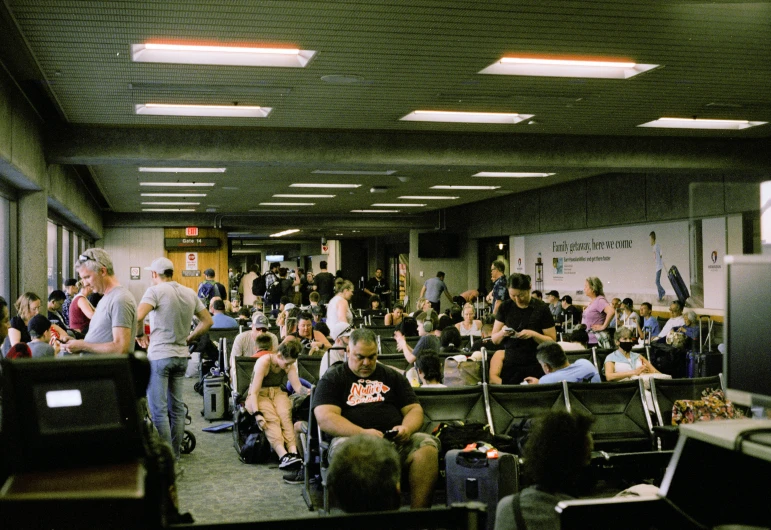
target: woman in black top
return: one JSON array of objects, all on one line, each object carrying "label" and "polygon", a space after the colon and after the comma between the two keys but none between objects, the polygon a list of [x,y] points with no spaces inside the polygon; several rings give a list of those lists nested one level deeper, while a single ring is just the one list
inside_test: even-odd
[{"label": "woman in black top", "polygon": [[556,341],[556,330],[551,312],[547,303],[531,297],[531,282],[529,276],[515,273],[508,277],[508,291],[509,299],[503,302],[499,307],[491,338],[494,344],[502,344],[505,349],[497,351],[490,362],[490,382],[494,384],[519,384],[528,376],[541,377],[543,372],[536,358],[537,345],[546,341]]},{"label": "woman in black top", "polygon": [[3,357],[11,347],[19,342],[29,343],[32,340],[27,327],[30,319],[34,316],[38,314],[41,306],[41,299],[34,293],[30,292],[26,292],[19,297],[15,304],[17,315],[11,318],[9,323],[8,336],[4,341],[2,347]]}]

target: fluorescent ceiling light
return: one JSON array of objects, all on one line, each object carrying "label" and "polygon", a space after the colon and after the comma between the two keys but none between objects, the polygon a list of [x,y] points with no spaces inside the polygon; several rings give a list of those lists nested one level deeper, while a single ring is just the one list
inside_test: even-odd
[{"label": "fluorescent ceiling light", "polygon": [[193,208],[176,208],[178,209],[172,208],[143,208],[142,211],[145,212],[193,212],[196,210]]},{"label": "fluorescent ceiling light", "polygon": [[262,202],[258,204],[261,206],[314,206],[316,203],[302,203],[282,202]]},{"label": "fluorescent ceiling light", "polygon": [[142,205],[163,206],[198,206],[201,204],[198,202],[141,202]]},{"label": "fluorescent ceiling light", "polygon": [[131,49],[132,61],[137,62],[239,66],[301,67],[305,67],[314,56],[317,51],[284,48],[239,47],[221,46],[207,46],[145,43],[145,44],[132,44]]},{"label": "fluorescent ceiling light", "polygon": [[437,185],[430,188],[433,189],[437,189],[460,190],[492,190],[499,189],[501,186],[485,186],[463,185]]},{"label": "fluorescent ceiling light", "polygon": [[416,200],[452,200],[460,198],[456,196],[400,196],[399,199]]},{"label": "fluorescent ceiling light", "polygon": [[274,194],[273,197],[276,198],[334,198],[337,196],[332,194]]},{"label": "fluorescent ceiling light", "polygon": [[704,119],[684,118],[666,118],[666,117],[639,125],[637,127],[668,128],[697,129],[711,129],[740,130],[756,126],[764,125],[768,122],[758,121],[736,120]]},{"label": "fluorescent ceiling light", "polygon": [[397,170],[373,171],[349,170],[315,170],[311,173],[316,174],[341,175],[381,175],[386,176],[395,174]]},{"label": "fluorescent ceiling light", "polygon": [[140,182],[140,186],[170,187],[210,187],[215,186],[215,183],[203,182]]},{"label": "fluorescent ceiling light", "polygon": [[484,74],[555,77],[590,78],[621,79],[627,79],[657,67],[659,65],[647,64],[637,64],[632,61],[624,60],[583,60],[511,57],[504,57],[478,73]]},{"label": "fluorescent ceiling light", "polygon": [[299,212],[299,210],[297,209],[250,209],[247,211],[251,212],[268,213],[289,212]]},{"label": "fluorescent ceiling light", "polygon": [[280,237],[291,234],[296,233],[300,231],[299,229],[289,229],[284,231],[272,234],[268,237]]},{"label": "fluorescent ceiling light", "polygon": [[359,210],[351,210],[351,213],[397,213],[400,211],[398,210],[383,210],[377,209],[379,210],[369,209],[363,209]]},{"label": "fluorescent ceiling light", "polygon": [[471,176],[476,177],[489,177],[512,178],[546,177],[554,175],[555,173],[522,172],[521,172],[480,172]]},{"label": "fluorescent ceiling light", "polygon": [[205,197],[208,195],[204,193],[141,193],[141,197]]},{"label": "fluorescent ceiling light", "polygon": [[241,117],[264,118],[268,116],[273,109],[268,107],[233,105],[203,105],[181,104],[163,104],[147,103],[147,104],[135,104],[135,114],[140,115],[183,116],[212,117]]},{"label": "fluorescent ceiling light", "polygon": [[533,117],[534,115],[527,114],[509,113],[466,112],[446,111],[435,111],[417,110],[401,118],[402,121],[418,121],[437,122],[460,123],[484,123],[507,124],[515,124]]},{"label": "fluorescent ceiling light", "polygon": [[427,204],[414,203],[377,203],[370,206],[377,207],[423,207]]},{"label": "fluorescent ceiling light", "polygon": [[345,184],[323,183],[296,183],[290,185],[290,187],[307,188],[328,188],[332,189],[336,188],[343,189],[348,189],[357,188],[361,186],[360,184]]},{"label": "fluorescent ceiling light", "polygon": [[226,172],[226,168],[204,167],[138,167],[139,172],[147,172],[176,173],[180,172],[187,173],[222,173]]}]

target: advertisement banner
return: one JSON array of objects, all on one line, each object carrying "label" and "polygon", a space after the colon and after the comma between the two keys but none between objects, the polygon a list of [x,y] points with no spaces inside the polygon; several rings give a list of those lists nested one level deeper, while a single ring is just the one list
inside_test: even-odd
[{"label": "advertisement banner", "polygon": [[704,308],[725,310],[726,284],[726,279],[723,261],[726,251],[727,240],[726,235],[726,221],[724,217],[702,220],[702,249],[704,292]]},{"label": "advertisement banner", "polygon": [[[657,261],[650,235],[654,231],[663,264],[660,283],[666,295],[671,296],[675,294],[667,277],[667,271],[671,265],[676,265],[686,284],[690,285],[688,222],[678,222],[618,227],[603,229],[533,235],[524,237],[525,270],[533,271],[539,253],[544,263],[544,291],[555,289],[562,294],[582,294],[585,280],[589,276],[600,277],[606,293],[639,294],[646,300],[655,301],[658,297],[656,282]],[[513,259],[512,267],[517,273],[517,261]]]}]

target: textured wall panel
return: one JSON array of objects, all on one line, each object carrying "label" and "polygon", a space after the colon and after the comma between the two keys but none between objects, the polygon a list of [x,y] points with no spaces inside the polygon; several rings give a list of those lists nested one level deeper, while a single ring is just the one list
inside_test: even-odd
[{"label": "textured wall panel", "polygon": [[586,205],[587,227],[591,228],[643,222],[646,220],[645,205],[645,198],[641,191],[635,190],[634,186],[629,183],[634,175],[609,174],[598,177],[586,180]]},{"label": "textured wall panel", "polygon": [[540,190],[540,208],[539,212],[540,224],[540,232],[545,232],[582,229],[586,227],[586,180],[580,180]]}]

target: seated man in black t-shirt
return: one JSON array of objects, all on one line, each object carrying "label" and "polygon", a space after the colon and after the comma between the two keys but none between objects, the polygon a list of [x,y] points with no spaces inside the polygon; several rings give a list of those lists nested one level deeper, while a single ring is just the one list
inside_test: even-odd
[{"label": "seated man in black t-shirt", "polygon": [[330,460],[334,460],[335,450],[345,438],[359,434],[391,438],[409,476],[412,508],[427,508],[431,506],[434,488],[438,475],[438,440],[434,437],[418,431],[423,427],[423,411],[411,386],[404,376],[390,367],[377,363],[378,352],[376,338],[371,330],[361,328],[353,331],[350,338],[346,362],[330,367],[319,382],[315,391],[312,406],[320,427],[326,433],[335,437],[330,446],[329,454]]},{"label": "seated man in black t-shirt", "polygon": [[556,341],[556,331],[552,314],[547,304],[531,296],[531,279],[527,275],[515,273],[509,276],[507,285],[509,298],[499,306],[491,338],[495,344],[502,344],[505,349],[496,352],[490,362],[490,383],[495,384],[519,384],[527,377],[541,378],[544,374],[536,358],[537,347],[541,342]]}]

